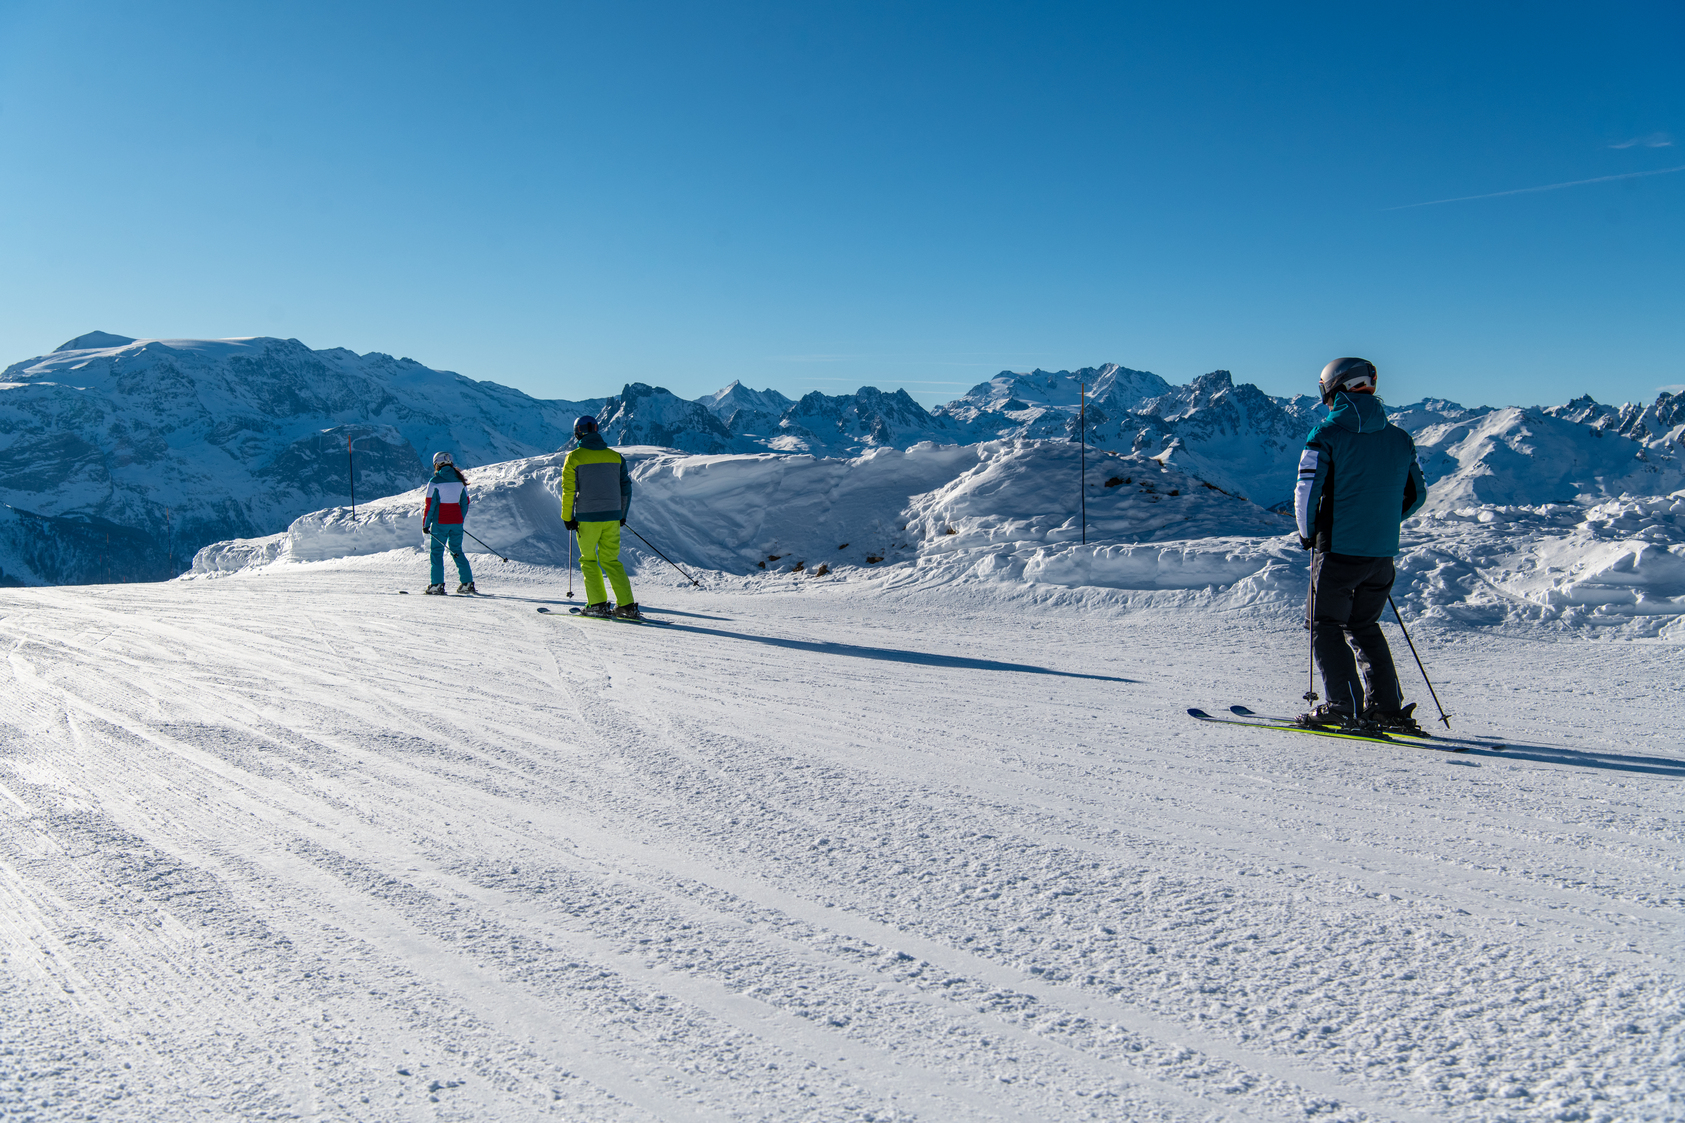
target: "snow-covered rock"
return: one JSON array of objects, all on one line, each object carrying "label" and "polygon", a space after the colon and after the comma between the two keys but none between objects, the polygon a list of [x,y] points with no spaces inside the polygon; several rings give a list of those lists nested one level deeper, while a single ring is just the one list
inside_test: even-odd
[{"label": "snow-covered rock", "polygon": [[[167,535],[159,538],[105,520],[48,516],[0,504],[0,586],[108,583],[142,580],[161,580],[175,575],[182,568],[171,555],[172,543]],[[178,560],[185,563],[190,554],[182,554]]]},{"label": "snow-covered rock", "polygon": [[600,433],[613,446],[654,445],[692,452],[721,453],[735,450],[737,445],[730,432],[704,404],[679,398],[664,388],[634,382],[625,386],[620,394],[607,399],[598,418]]},{"label": "snow-covered rock", "polygon": [[827,395],[812,391],[784,411],[774,436],[760,443],[778,451],[849,457],[874,448],[907,448],[922,442],[965,443],[977,439],[974,431],[945,417],[930,414],[903,390],[886,393],[868,385],[851,395]]},{"label": "snow-covered rock", "polygon": [[1553,416],[1594,426],[1646,443],[1657,443],[1676,447],[1685,441],[1685,395],[1662,391],[1654,403],[1647,406],[1630,403],[1614,406],[1598,403],[1589,396],[1583,396],[1561,406],[1546,408],[1543,412]]},{"label": "snow-covered rock", "polygon": [[778,435],[779,423],[784,414],[795,402],[773,389],[754,391],[734,380],[730,385],[714,394],[698,399],[698,403],[720,420],[734,437],[766,440]]}]

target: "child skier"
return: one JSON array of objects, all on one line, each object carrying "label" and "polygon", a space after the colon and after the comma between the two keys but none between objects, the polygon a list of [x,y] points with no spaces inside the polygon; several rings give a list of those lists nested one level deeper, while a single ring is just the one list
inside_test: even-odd
[{"label": "child skier", "polygon": [[[625,525],[632,489],[629,472],[623,456],[608,447],[600,435],[595,417],[583,416],[575,421],[574,434],[578,446],[568,453],[563,466],[562,517],[566,528],[577,535],[587,602],[582,615],[643,619],[619,557],[619,528]],[[605,572],[614,591],[616,604],[611,613],[604,584]]]},{"label": "child skier", "polygon": [[1375,396],[1377,373],[1372,363],[1360,358],[1341,358],[1327,364],[1320,377],[1321,396],[1330,413],[1312,429],[1301,457],[1294,503],[1301,548],[1312,551],[1310,601],[1313,654],[1322,672],[1327,702],[1297,720],[1308,727],[1346,726],[1361,723],[1387,730],[1420,735],[1410,706],[1405,708],[1394,664],[1379,622],[1394,582],[1400,523],[1425,503],[1427,489],[1411,436],[1388,420],[1382,404]]},{"label": "child skier", "polygon": [[457,592],[463,595],[477,592],[471,570],[463,548],[463,524],[470,502],[465,476],[455,467],[450,453],[441,451],[433,456],[434,474],[425,492],[423,529],[430,546],[430,583],[424,592],[429,595],[445,595],[443,553],[447,545],[455,561],[460,581]]}]

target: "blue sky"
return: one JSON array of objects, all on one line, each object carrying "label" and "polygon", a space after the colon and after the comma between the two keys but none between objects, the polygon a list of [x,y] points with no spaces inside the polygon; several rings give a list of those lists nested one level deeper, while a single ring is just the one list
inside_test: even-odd
[{"label": "blue sky", "polygon": [[1000,371],[1120,363],[1181,381],[1220,367],[1275,394],[1305,392],[1330,357],[1370,356],[1392,402],[1442,395],[1471,404],[1547,404],[1588,392],[1605,401],[1646,399],[1685,382],[1685,169],[1685,112],[1685,6],[1656,4],[1102,4],[876,3],[365,4],[0,2],[0,363],[36,355],[85,330],[192,337],[266,334],[401,355],[552,398],[594,396],[639,379],[694,397],[736,379],[789,393],[901,386],[933,405]]}]

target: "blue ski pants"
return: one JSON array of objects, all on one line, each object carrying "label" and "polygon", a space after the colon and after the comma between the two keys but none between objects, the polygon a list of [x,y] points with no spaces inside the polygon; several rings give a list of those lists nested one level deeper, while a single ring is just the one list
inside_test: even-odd
[{"label": "blue ski pants", "polygon": [[444,578],[443,554],[447,545],[455,561],[460,582],[464,584],[472,583],[474,579],[463,548],[463,526],[458,524],[432,526],[430,533],[430,584],[443,584]]}]

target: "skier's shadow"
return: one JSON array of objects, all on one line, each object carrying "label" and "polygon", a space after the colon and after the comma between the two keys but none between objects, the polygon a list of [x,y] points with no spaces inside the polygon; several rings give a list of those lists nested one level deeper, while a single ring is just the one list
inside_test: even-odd
[{"label": "skier's shadow", "polygon": [[1026,673],[1110,682],[1136,684],[1138,680],[1114,676],[1057,670],[1035,665],[842,643],[781,638],[726,631],[687,623],[674,622],[669,625],[672,630],[698,633],[820,654],[836,655],[953,669]]},{"label": "skier's shadow", "polygon": [[1685,781],[1685,759],[1635,755],[1525,743],[1507,742],[1502,750],[1477,750],[1470,755],[1490,756],[1495,759],[1522,760],[1583,768],[1590,768],[1651,775]]}]

